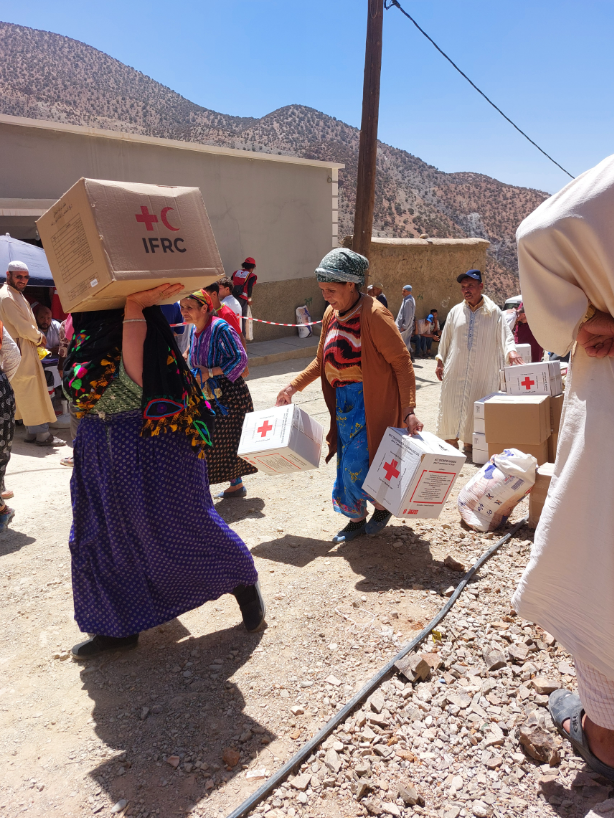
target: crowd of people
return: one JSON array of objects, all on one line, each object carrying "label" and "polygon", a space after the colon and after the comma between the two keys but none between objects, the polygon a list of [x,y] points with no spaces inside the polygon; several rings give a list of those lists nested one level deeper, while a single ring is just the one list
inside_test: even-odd
[{"label": "crowd of people", "polygon": [[[387,427],[405,427],[409,435],[420,433],[413,362],[437,347],[435,376],[442,382],[436,434],[471,455],[474,401],[497,390],[500,368],[523,363],[515,344],[530,344],[532,360],[541,360],[546,347],[563,356],[576,346],[552,487],[536,535],[535,548],[512,604],[520,614],[547,629],[574,654],[580,695],[561,689],[550,696],[550,711],[557,727],[595,771],[614,781],[614,604],[610,584],[614,562],[611,539],[609,479],[612,464],[605,430],[614,382],[614,276],[608,254],[594,255],[596,236],[604,248],[613,240],[600,215],[614,199],[614,161],[610,160],[540,206],[519,230],[520,273],[525,299],[510,313],[503,313],[485,293],[481,270],[463,271],[457,278],[462,300],[448,312],[442,328],[436,308],[418,319],[412,285],[405,284],[396,321],[389,311],[383,285],[372,283],[364,294],[369,260],[349,249],[335,248],[318,265],[315,276],[327,306],[315,359],[278,394],[277,406],[291,403],[293,395],[318,379],[330,414],[327,461],[337,455],[331,504],[348,522],[332,539],[336,544],[381,531],[392,515],[361,487]],[[58,356],[75,436],[71,488],[73,523],[70,535],[75,619],[89,638],[72,649],[77,660],[136,647],[140,633],[229,592],[235,596],[248,632],[262,628],[266,613],[254,560],[240,537],[222,520],[213,503],[209,484],[230,483],[216,498],[235,501],[248,495],[242,479],[257,470],[237,454],[244,418],[254,407],[247,382],[246,322],[256,280],[254,259],[249,257],[235,273],[168,306],[156,306],[182,288],[167,284],[128,296],[125,309],[78,313],[57,322],[47,306],[32,307],[23,295],[30,275],[24,262],[11,261],[0,295],[0,530],[7,527],[13,515],[4,481],[17,418],[25,424],[25,442],[44,447],[62,443],[49,428],[56,418],[41,358],[48,353]],[[584,480],[589,469],[598,481]]]},{"label": "crowd of people", "polygon": [[[140,632],[227,592],[236,595],[248,631],[260,628],[266,612],[250,552],[215,512],[209,484],[229,483],[214,499],[239,500],[248,494],[243,479],[257,470],[237,454],[245,415],[254,410],[247,375],[245,324],[256,278],[254,258],[247,258],[240,270],[176,302],[158,307],[182,286],[164,286],[130,295],[124,309],[74,313],[57,322],[48,306],[34,304],[34,311],[23,294],[29,278],[25,263],[11,262],[0,296],[0,315],[3,325],[1,400],[6,408],[0,443],[0,477],[5,473],[14,431],[14,393],[27,430],[24,440],[44,447],[64,443],[48,428],[55,418],[40,352],[56,354],[70,411],[73,456],[62,461],[74,469],[71,485],[73,524],[70,537],[76,621],[91,637],[73,649],[79,660],[107,650],[135,648]],[[333,508],[348,520],[333,539],[338,543],[383,530],[392,515],[361,487],[387,427],[405,427],[410,435],[424,428],[416,413],[416,387],[411,344],[421,356],[421,341],[439,342],[443,356],[462,355],[462,340],[453,340],[454,310],[442,334],[435,309],[417,323],[411,285],[403,287],[403,302],[396,321],[388,310],[382,284],[371,284],[368,295],[362,292],[368,272],[367,258],[342,247],[328,253],[316,269],[317,282],[327,303],[317,354],[311,364],[278,394],[278,406],[291,402],[293,394],[319,378],[330,415],[327,462],[336,454],[337,470],[332,492]],[[476,285],[476,270],[459,277],[465,301],[459,310],[487,332],[497,325],[497,310]],[[470,396],[461,401],[447,400],[453,415],[445,422],[457,429]],[[474,389],[488,389],[501,360],[494,356],[490,373]],[[454,357],[446,367],[446,384],[455,378]],[[3,505],[0,516],[7,526],[13,512]]]}]

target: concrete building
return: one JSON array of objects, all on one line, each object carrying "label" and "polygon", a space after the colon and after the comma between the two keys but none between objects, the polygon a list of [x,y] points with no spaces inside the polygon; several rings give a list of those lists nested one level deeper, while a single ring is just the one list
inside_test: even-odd
[{"label": "concrete building", "polygon": [[[292,157],[252,152],[97,129],[56,122],[0,115],[0,154],[3,160],[0,175],[0,231],[21,239],[37,238],[35,220],[81,177],[173,185],[198,186],[202,192],[227,275],[232,273],[248,255],[256,258],[258,279],[252,308],[254,316],[275,322],[294,323],[296,307],[307,302],[315,318],[321,317],[325,306],[315,280],[314,268],[323,256],[337,244],[338,210],[338,171],[344,165]],[[265,340],[290,334],[289,328],[255,324],[255,340]]]}]

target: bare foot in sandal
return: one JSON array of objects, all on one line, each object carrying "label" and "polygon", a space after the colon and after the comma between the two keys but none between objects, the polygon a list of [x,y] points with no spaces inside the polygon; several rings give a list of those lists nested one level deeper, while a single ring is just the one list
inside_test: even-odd
[{"label": "bare foot in sandal", "polygon": [[[598,726],[584,713],[582,721],[582,729],[592,753],[601,761],[605,764],[614,768],[614,731]],[[566,719],[562,725],[564,731],[569,734],[570,732],[570,719]]]},{"label": "bare foot in sandal", "polygon": [[581,700],[577,694],[565,689],[559,689],[552,692],[549,698],[548,707],[551,717],[560,734],[570,742],[575,750],[585,761],[590,768],[607,779],[614,782],[614,730],[599,727],[586,716]]}]

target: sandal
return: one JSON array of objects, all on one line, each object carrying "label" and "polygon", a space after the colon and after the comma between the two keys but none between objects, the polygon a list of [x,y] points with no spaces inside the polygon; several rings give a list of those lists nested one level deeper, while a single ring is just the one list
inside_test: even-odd
[{"label": "sandal", "polygon": [[50,433],[48,437],[41,441],[36,440],[36,445],[41,447],[62,446],[66,445],[66,441],[62,439],[56,437]]},{"label": "sandal", "polygon": [[[559,689],[550,694],[548,706],[551,717],[559,733],[570,742],[575,750],[592,770],[610,781],[614,781],[614,768],[607,765],[598,759],[591,751],[582,727],[582,722],[585,711],[578,695],[565,689]],[[570,719],[570,728],[569,732],[563,729],[563,721]]]}]

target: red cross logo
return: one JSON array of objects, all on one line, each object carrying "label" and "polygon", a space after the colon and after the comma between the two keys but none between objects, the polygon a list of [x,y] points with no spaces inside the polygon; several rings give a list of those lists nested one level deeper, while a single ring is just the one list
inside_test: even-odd
[{"label": "red cross logo", "polygon": [[269,424],[268,420],[265,420],[265,421],[262,426],[257,429],[257,432],[262,435],[260,436],[264,439],[266,437],[267,433],[273,429],[273,426]]},{"label": "red cross logo", "polygon": [[154,214],[150,214],[147,206],[141,206],[141,214],[136,214],[135,219],[139,222],[146,224],[146,228],[149,232],[153,230],[153,223],[158,223],[158,217]]},{"label": "red cross logo", "polygon": [[527,375],[524,381],[520,382],[520,385],[524,386],[528,391],[531,387],[531,386],[535,385],[535,381],[529,379],[531,378]]},{"label": "red cross logo", "polygon": [[398,463],[396,460],[392,459],[391,463],[384,463],[384,469],[386,473],[386,480],[390,481],[392,477],[398,478],[401,472],[397,469]]}]

